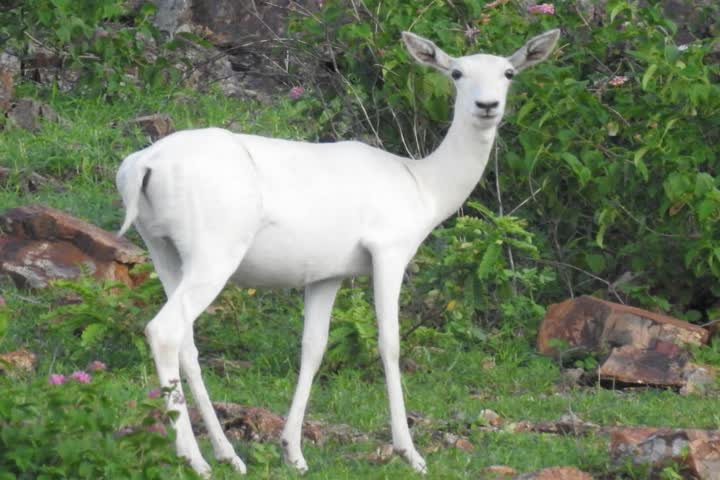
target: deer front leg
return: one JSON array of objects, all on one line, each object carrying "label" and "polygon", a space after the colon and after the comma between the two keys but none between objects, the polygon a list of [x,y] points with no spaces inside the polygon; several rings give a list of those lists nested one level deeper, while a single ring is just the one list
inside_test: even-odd
[{"label": "deer front leg", "polygon": [[379,335],[378,341],[379,349],[385,371],[391,418],[391,425],[393,445],[395,451],[401,454],[418,473],[427,473],[426,463],[422,456],[415,449],[409,429],[403,397],[399,364],[400,345],[398,312],[399,308],[399,298],[402,281],[407,262],[403,256],[376,254],[373,257],[373,277],[375,304]]},{"label": "deer front leg", "polygon": [[305,287],[304,325],[302,341],[301,364],[298,382],[292,403],[281,438],[285,461],[302,473],[306,472],[308,467],[301,450],[301,440],[303,420],[314,376],[319,368],[327,343],[330,318],[333,303],[337,292],[341,284],[341,279],[331,279],[310,284]]}]

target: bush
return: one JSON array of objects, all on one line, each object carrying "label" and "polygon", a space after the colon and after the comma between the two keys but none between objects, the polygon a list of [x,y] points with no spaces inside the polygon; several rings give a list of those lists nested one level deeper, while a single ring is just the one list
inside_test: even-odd
[{"label": "bush", "polygon": [[[556,58],[518,76],[512,96],[522,100],[508,114],[497,143],[502,165],[496,173],[505,209],[525,218],[536,236],[540,259],[554,266],[559,281],[541,289],[554,298],[569,294],[592,293],[672,311],[690,319],[707,318],[709,308],[720,299],[720,228],[720,184],[716,164],[720,149],[720,89],[717,53],[713,53],[711,33],[718,30],[718,6],[706,6],[706,34],[684,46],[674,43],[677,26],[663,15],[661,2],[609,1],[598,26],[591,23],[573,1],[557,2],[554,15],[532,15],[510,2],[488,9],[479,2],[442,2],[367,0],[360,9],[348,10],[340,0],[329,0],[318,19],[307,17],[297,20],[293,27],[304,42],[333,52],[335,96],[350,104],[334,120],[355,127],[355,136],[378,135],[380,143],[395,152],[419,156],[437,146],[448,123],[452,92],[449,82],[437,73],[413,65],[399,40],[402,29],[432,38],[450,54],[480,51],[509,54],[528,37],[550,28],[561,27],[564,33]],[[499,200],[492,189],[479,188],[474,198],[494,204]],[[520,268],[531,268],[533,262],[523,261]],[[478,266],[485,257],[479,256],[472,261]]]},{"label": "bush", "polygon": [[173,448],[174,432],[170,426],[170,416],[164,412],[163,398],[145,398],[124,407],[107,392],[109,385],[103,372],[94,372],[94,378],[77,373],[63,381],[55,374],[52,383],[42,379],[31,383],[20,383],[2,380],[3,394],[0,398],[0,480],[62,478],[95,479],[100,478],[161,479],[180,474],[180,478],[196,478],[175,454]]}]

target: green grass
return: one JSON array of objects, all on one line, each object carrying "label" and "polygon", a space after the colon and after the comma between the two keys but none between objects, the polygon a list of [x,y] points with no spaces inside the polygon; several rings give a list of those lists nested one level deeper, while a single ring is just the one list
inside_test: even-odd
[{"label": "green grass", "polygon": [[[432,478],[478,478],[483,467],[503,463],[523,472],[556,465],[575,465],[600,477],[618,475],[607,454],[607,438],[480,431],[477,420],[481,409],[493,409],[509,422],[555,420],[569,412],[601,425],[643,425],[718,428],[720,419],[714,400],[658,390],[613,391],[597,386],[559,389],[560,369],[554,362],[533,353],[533,338],[494,331],[488,344],[430,346],[411,337],[404,344],[404,356],[416,362],[417,370],[403,374],[407,408],[431,420],[431,426],[415,428],[417,448],[426,455]],[[0,138],[0,164],[10,167],[16,177],[33,170],[63,180],[64,191],[48,189],[27,193],[12,182],[0,190],[0,210],[37,201],[59,208],[111,230],[118,229],[122,213],[113,184],[114,172],[124,155],[149,143],[129,121],[136,116],[159,111],[170,114],[177,129],[212,125],[241,126],[246,131],[291,138],[313,138],[314,132],[290,102],[282,101],[271,108],[254,102],[231,100],[219,95],[161,92],[117,104],[63,97],[49,99],[64,123],[46,125],[37,135],[10,128]],[[268,408],[283,415],[290,404],[298,365],[301,324],[301,294],[295,291],[251,293],[230,287],[222,296],[220,312],[203,315],[196,325],[202,364],[214,357],[250,361],[250,367],[219,371],[206,367],[204,374],[212,399]],[[418,478],[398,457],[383,465],[372,464],[367,457],[390,438],[384,378],[378,361],[361,368],[350,359],[342,366],[323,367],[316,381],[308,410],[308,418],[333,423],[344,423],[374,435],[373,440],[354,444],[305,444],[305,454],[311,469],[307,479],[391,479]],[[85,349],[73,332],[53,329],[43,315],[57,310],[59,291],[33,292],[19,291],[3,282],[3,292],[10,314],[10,330],[0,342],[0,352],[26,347],[39,354],[39,365],[34,376],[17,380],[0,376],[0,392],[21,381],[29,385],[53,372],[79,369],[95,357],[111,366],[102,384],[112,401],[108,409],[124,413],[130,400],[141,401],[156,384],[151,358],[129,345],[127,355],[112,354],[110,349]],[[250,468],[248,478],[286,479],[300,477],[281,462],[278,446],[240,443],[235,446]],[[438,447],[437,429],[451,430],[468,437],[475,447],[472,452]],[[239,478],[226,466],[213,464],[216,479]],[[137,315],[149,320],[163,299],[157,298]],[[170,470],[173,477],[192,477],[190,472]],[[207,440],[201,441],[208,460],[213,459]],[[497,363],[487,370],[482,363],[491,356]],[[115,351],[126,343],[121,336],[114,340]]]}]

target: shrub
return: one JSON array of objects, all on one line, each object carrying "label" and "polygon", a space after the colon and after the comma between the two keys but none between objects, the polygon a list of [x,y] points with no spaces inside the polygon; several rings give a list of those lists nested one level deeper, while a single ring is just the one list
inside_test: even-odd
[{"label": "shrub", "polygon": [[59,374],[54,375],[52,381],[40,380],[30,383],[20,383],[2,379],[3,394],[0,398],[0,479],[40,479],[63,478],[93,479],[102,478],[160,479],[178,475],[182,478],[196,478],[176,456],[173,448],[174,432],[170,426],[170,416],[164,412],[162,398],[144,398],[124,407],[108,393],[109,385],[103,372],[95,372],[92,379],[77,373],[61,382]]}]

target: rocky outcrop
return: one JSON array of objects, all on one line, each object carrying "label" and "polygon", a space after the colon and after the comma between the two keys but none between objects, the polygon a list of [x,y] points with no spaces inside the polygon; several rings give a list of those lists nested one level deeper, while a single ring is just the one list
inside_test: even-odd
[{"label": "rocky outcrop", "polygon": [[0,272],[9,275],[19,286],[37,288],[45,287],[53,279],[75,278],[87,273],[99,279],[119,281],[131,286],[135,283],[130,271],[133,265],[144,262],[146,258],[142,250],[126,240],[56,209],[40,205],[29,205],[9,210],[0,216]]}]

